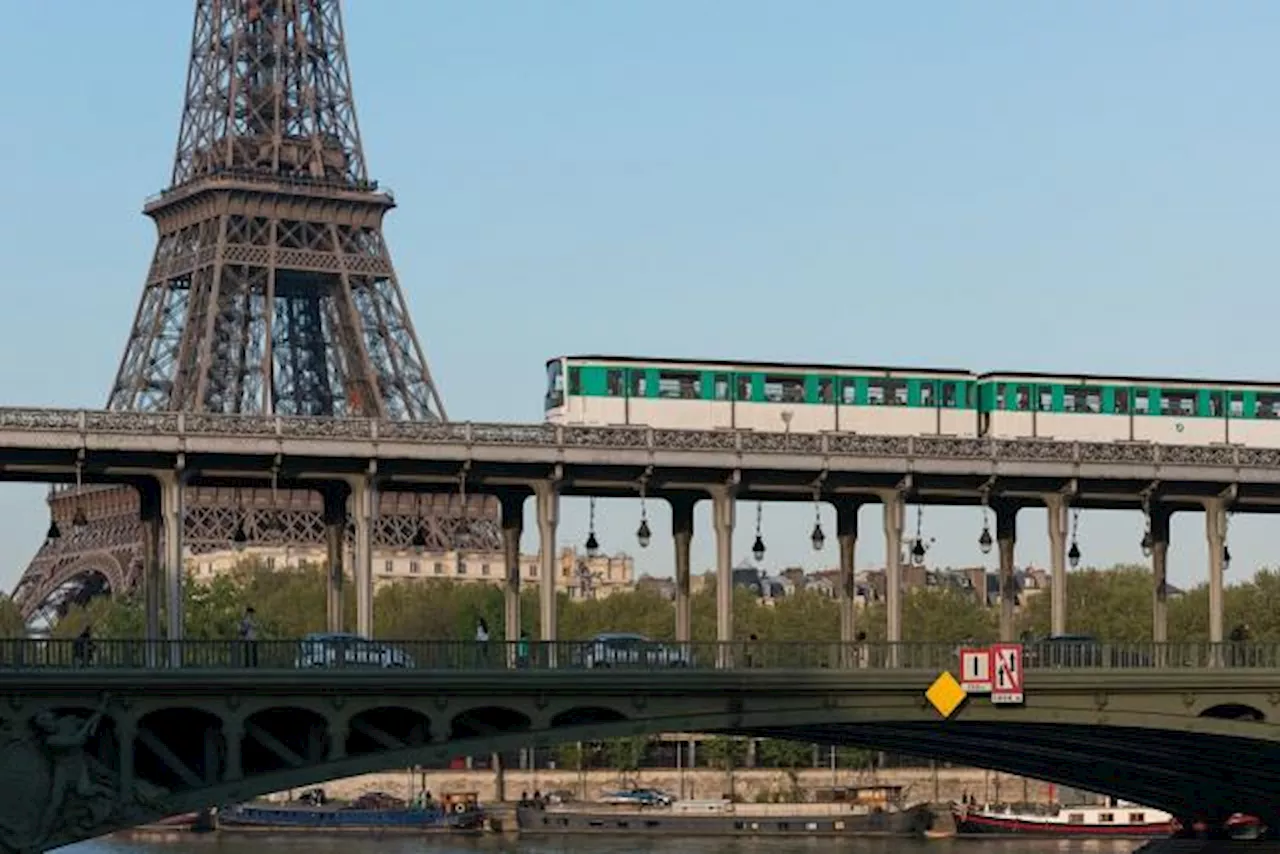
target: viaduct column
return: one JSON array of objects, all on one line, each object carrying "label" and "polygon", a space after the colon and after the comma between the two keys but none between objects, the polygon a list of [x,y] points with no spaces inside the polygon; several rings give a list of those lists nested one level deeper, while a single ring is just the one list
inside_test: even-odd
[{"label": "viaduct column", "polygon": [[991,504],[996,516],[997,539],[999,559],[999,584],[1000,600],[999,633],[1001,642],[1012,642],[1015,638],[1015,618],[1016,590],[1014,576],[1014,560],[1016,536],[1016,518],[1018,509],[1012,502],[1000,501]]},{"label": "viaduct column", "polygon": [[691,584],[690,568],[691,560],[691,544],[694,532],[694,515],[695,500],[687,495],[670,498],[675,556],[675,639],[678,644],[688,644],[692,639]]},{"label": "viaduct column", "polygon": [[[904,524],[905,500],[901,492],[895,491],[883,495],[883,524],[886,541],[886,637],[889,644],[899,644],[902,639],[901,623],[902,617],[902,537]],[[896,665],[897,652],[896,647],[890,646],[890,665]]]},{"label": "viaduct column", "polygon": [[354,518],[354,579],[356,590],[356,611],[357,633],[364,638],[372,638],[374,629],[373,610],[374,589],[372,564],[373,560],[373,535],[378,499],[377,485],[370,476],[351,482],[351,502]]},{"label": "viaduct column", "polygon": [[1224,637],[1223,629],[1224,617],[1224,568],[1223,554],[1226,543],[1227,523],[1225,501],[1219,498],[1205,500],[1206,528],[1209,556],[1209,639],[1211,644],[1222,644]]},{"label": "viaduct column", "polygon": [[730,648],[734,636],[733,613],[733,595],[732,558],[736,508],[735,489],[727,486],[718,486],[710,490],[713,501],[713,519],[716,541],[716,602],[717,620],[718,666],[723,667],[733,666]]},{"label": "viaduct column", "polygon": [[161,609],[163,584],[161,569],[161,535],[163,524],[161,489],[157,483],[152,482],[141,485],[138,489],[140,501],[140,515],[142,531],[142,583],[144,598],[145,626],[145,637],[147,643],[147,666],[155,667],[155,644],[162,638]]},{"label": "viaduct column", "polygon": [[520,550],[523,527],[523,506],[526,497],[522,494],[505,493],[500,495],[502,535],[505,573],[504,600],[504,637],[507,645],[509,666],[514,664],[521,633],[521,600]]},{"label": "viaduct column", "polygon": [[[558,636],[557,616],[556,563],[556,536],[559,512],[559,493],[557,484],[550,481],[540,481],[534,485],[537,508],[537,517],[539,533],[540,601],[540,640],[548,643],[556,641]],[[556,666],[555,648],[553,643],[548,649],[548,664]]]},{"label": "viaduct column", "polygon": [[[1066,633],[1067,593],[1066,543],[1069,523],[1068,519],[1069,507],[1066,497],[1060,494],[1045,495],[1050,543],[1051,575],[1051,635],[1062,635]],[[1001,558],[1001,568],[1003,573],[1004,562],[1002,545]],[[1002,624],[1004,618],[1002,605]]]},{"label": "viaduct column", "polygon": [[855,569],[856,544],[858,533],[858,513],[861,505],[859,501],[841,500],[835,502],[837,521],[837,538],[839,550],[839,581],[837,594],[840,619],[840,638],[842,649],[848,651],[856,640],[856,592]]},{"label": "viaduct column", "polygon": [[1168,639],[1167,580],[1167,560],[1169,544],[1171,512],[1165,507],[1156,504],[1150,511],[1151,558],[1153,575],[1153,642],[1157,644],[1166,644]]},{"label": "viaduct column", "polygon": [[171,666],[179,668],[182,664],[182,648],[178,642],[184,638],[184,591],[185,569],[184,564],[185,472],[181,470],[166,474],[159,479],[160,487],[161,510],[164,533],[164,565],[166,580],[166,614]]},{"label": "viaduct column", "polygon": [[344,561],[347,521],[347,503],[351,490],[346,483],[326,484],[321,490],[327,559],[326,616],[327,631],[338,633],[344,631],[345,618],[344,599],[345,572]]}]

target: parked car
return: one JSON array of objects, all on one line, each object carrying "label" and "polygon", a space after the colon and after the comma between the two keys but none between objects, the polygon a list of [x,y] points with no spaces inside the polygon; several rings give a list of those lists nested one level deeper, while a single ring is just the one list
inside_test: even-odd
[{"label": "parked car", "polygon": [[690,663],[684,649],[652,640],[640,634],[622,633],[602,633],[595,636],[589,643],[575,651],[575,664],[589,668],[635,667],[640,668],[683,667]]},{"label": "parked car", "polygon": [[638,788],[606,792],[602,795],[601,802],[612,805],[667,806],[673,802],[673,798],[660,790],[648,788]]},{"label": "parked car", "polygon": [[302,640],[295,666],[299,668],[338,667],[362,667],[407,668],[414,666],[412,659],[401,649],[350,633],[311,633]]}]

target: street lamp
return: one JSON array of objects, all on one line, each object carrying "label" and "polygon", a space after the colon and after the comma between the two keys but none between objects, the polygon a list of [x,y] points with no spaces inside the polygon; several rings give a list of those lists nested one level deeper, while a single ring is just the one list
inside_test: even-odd
[{"label": "street lamp", "polygon": [[642,476],[639,487],[641,504],[640,513],[640,522],[636,533],[637,541],[641,548],[647,548],[651,540],[651,531],[647,520],[646,491],[646,482]]},{"label": "street lamp", "polygon": [[1081,552],[1078,545],[1078,536],[1079,508],[1072,508],[1071,537],[1071,544],[1067,554],[1068,561],[1071,568],[1076,568],[1079,564],[1081,557]]},{"label": "street lamp", "polygon": [[1141,542],[1141,549],[1144,557],[1151,557],[1153,550],[1153,539],[1149,527],[1144,533]]},{"label": "street lamp", "polygon": [[599,552],[599,543],[595,533],[594,525],[595,521],[596,498],[593,495],[590,499],[589,520],[589,530],[585,545],[586,552],[589,558],[593,558],[597,556]]},{"label": "street lamp", "polygon": [[766,547],[762,535],[762,501],[758,501],[757,506],[756,533],[755,539],[752,548],[752,553],[757,564],[762,561],[766,552]]},{"label": "street lamp", "polygon": [[814,500],[815,522],[810,538],[812,546],[815,551],[820,551],[823,547],[825,543],[825,536],[821,524],[821,520],[819,500],[819,491],[815,486],[814,493]]}]

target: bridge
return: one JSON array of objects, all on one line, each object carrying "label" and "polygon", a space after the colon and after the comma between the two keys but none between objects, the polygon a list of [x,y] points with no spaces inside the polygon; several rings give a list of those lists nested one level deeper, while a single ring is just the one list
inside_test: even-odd
[{"label": "bridge", "polygon": [[98,641],[91,663],[73,641],[0,640],[0,678],[7,700],[0,712],[3,743],[0,851],[39,851],[170,815],[341,777],[465,756],[577,741],[680,730],[793,739],[926,755],[1115,795],[1167,810],[1184,819],[1218,821],[1239,810],[1280,826],[1280,644],[1236,644],[1225,651],[1205,644],[1108,646],[1088,663],[1028,653],[1024,704],[1000,707],[976,696],[946,720],[924,699],[924,691],[944,667],[955,668],[956,650],[946,645],[735,644],[676,645],[682,666],[672,666],[670,645],[653,644],[623,666],[586,669],[590,644],[534,644],[529,651],[499,644],[378,642],[401,651],[396,666],[325,666],[309,670],[301,641],[258,642],[254,667],[240,642],[169,642],[183,667],[146,668],[151,640]]},{"label": "bridge", "polygon": [[[712,500],[717,556],[717,640],[733,641],[730,600],[735,502],[741,500],[826,501],[836,506],[840,563],[841,640],[856,638],[853,573],[860,505],[882,503],[887,559],[887,639],[901,640],[901,555],[904,503],[981,505],[995,516],[995,537],[984,526],[982,546],[998,545],[1002,638],[1012,639],[1015,596],[1013,570],[1019,509],[1048,506],[1054,632],[1066,631],[1067,513],[1072,508],[1142,509],[1154,573],[1154,642],[1167,639],[1166,574],[1170,516],[1177,512],[1204,512],[1209,546],[1210,642],[1223,641],[1223,573],[1227,547],[1227,512],[1275,512],[1280,506],[1280,449],[1017,439],[672,430],[632,427],[396,422],[377,420],[0,408],[0,478],[10,480],[129,484],[138,488],[145,541],[143,574],[148,638],[183,638],[183,491],[189,485],[314,489],[324,497],[329,563],[329,627],[341,630],[346,524],[352,519],[357,631],[368,636],[372,628],[372,532],[379,491],[486,493],[501,499],[507,569],[505,627],[513,638],[519,624],[519,549],[523,503],[532,495],[538,504],[541,640],[555,641],[555,545],[561,495],[621,496],[664,500],[672,504],[676,573],[676,635],[682,642],[690,639],[689,563],[695,502]],[[38,598],[38,591],[18,590],[16,599]],[[66,579],[41,579],[42,591]],[[86,572],[89,566],[70,566],[65,573]]]}]

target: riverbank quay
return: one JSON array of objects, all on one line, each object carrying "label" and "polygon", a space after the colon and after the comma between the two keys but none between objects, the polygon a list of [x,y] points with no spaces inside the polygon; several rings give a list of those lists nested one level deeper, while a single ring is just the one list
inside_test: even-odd
[{"label": "riverbank quay", "polygon": [[[882,770],[876,773],[823,769],[802,769],[793,776],[782,769],[735,769],[732,774],[712,769],[685,770],[656,768],[627,774],[625,779],[615,770],[531,770],[509,769],[505,771],[505,801],[518,801],[522,794],[566,792],[578,800],[593,801],[622,786],[656,788],[686,800],[718,799],[731,790],[738,801],[789,800],[794,790],[809,791],[828,787],[877,785],[902,786],[909,801],[960,802],[965,794],[984,802],[1017,802],[1046,803],[1063,798],[1063,791],[1043,782],[970,768],[915,768]],[[349,801],[371,792],[384,792],[411,800],[424,789],[437,797],[452,793],[475,793],[482,804],[496,804],[496,774],[487,770],[406,770],[352,777],[319,784],[330,798]],[[272,800],[288,800],[298,793],[280,792]]]}]

